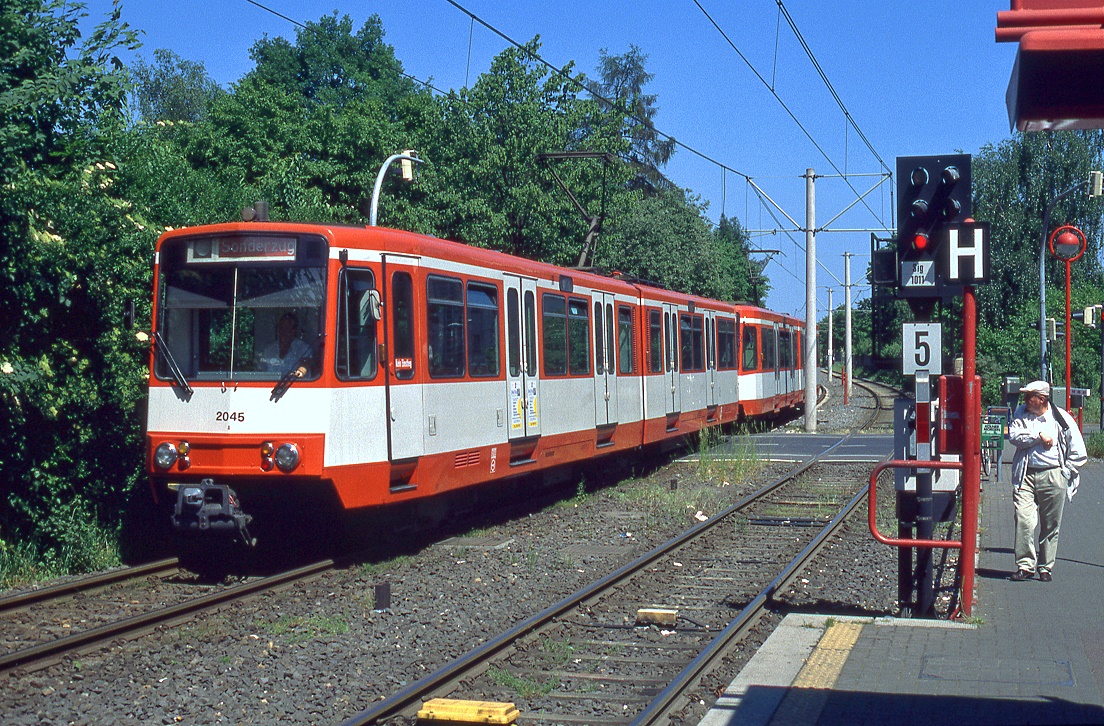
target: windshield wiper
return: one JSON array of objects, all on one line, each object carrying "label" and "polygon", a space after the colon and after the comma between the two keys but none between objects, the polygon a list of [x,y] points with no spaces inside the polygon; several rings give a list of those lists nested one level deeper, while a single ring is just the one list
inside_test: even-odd
[{"label": "windshield wiper", "polygon": [[154,345],[155,353],[160,355],[168,368],[173,380],[174,384],[180,388],[189,396],[193,395],[193,391],[182,371],[161,335],[159,331],[154,331]]},{"label": "windshield wiper", "polygon": [[309,364],[313,357],[313,350],[309,350],[293,363],[284,373],[271,391],[270,401],[278,401],[286,391],[299,377],[295,375],[298,370],[301,366]]}]

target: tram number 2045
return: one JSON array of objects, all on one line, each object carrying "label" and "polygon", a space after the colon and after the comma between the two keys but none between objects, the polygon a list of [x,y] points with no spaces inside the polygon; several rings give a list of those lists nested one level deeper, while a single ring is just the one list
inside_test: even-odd
[{"label": "tram number 2045", "polygon": [[245,418],[245,412],[243,411],[232,412],[224,411],[218,411],[216,414],[216,422],[244,422]]},{"label": "tram number 2045", "polygon": [[941,327],[938,323],[904,323],[903,328],[902,362],[904,375],[913,375],[921,369],[932,375],[938,375],[942,373]]}]

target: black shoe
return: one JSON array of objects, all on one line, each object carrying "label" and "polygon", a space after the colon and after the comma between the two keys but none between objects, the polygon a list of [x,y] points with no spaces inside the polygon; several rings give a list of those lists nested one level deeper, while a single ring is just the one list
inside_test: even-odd
[{"label": "black shoe", "polygon": [[1040,571],[1038,575],[1038,579],[1043,582],[1051,582],[1053,578],[1050,572],[1046,571]]},{"label": "black shoe", "polygon": [[1032,579],[1034,577],[1034,573],[1026,570],[1019,570],[1010,576],[1009,580],[1018,582]]}]

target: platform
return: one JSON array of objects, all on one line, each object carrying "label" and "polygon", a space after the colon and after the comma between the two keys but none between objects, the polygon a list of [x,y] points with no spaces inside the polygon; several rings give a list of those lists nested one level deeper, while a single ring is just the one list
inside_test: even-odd
[{"label": "platform", "polygon": [[889,618],[853,618],[789,615],[702,721],[702,726],[806,724],[1104,724],[1104,462],[1092,459],[1083,470],[1081,488],[1065,509],[1053,582],[1008,580],[1014,569],[1012,495],[1006,464],[1003,483],[984,483],[976,604],[966,624]]}]

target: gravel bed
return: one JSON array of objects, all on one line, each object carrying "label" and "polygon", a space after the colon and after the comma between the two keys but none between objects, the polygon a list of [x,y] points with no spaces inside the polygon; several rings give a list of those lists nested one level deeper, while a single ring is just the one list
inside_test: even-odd
[{"label": "gravel bed", "polygon": [[[0,676],[0,710],[6,724],[217,723],[337,723],[611,571],[780,475],[784,467],[764,464],[745,478],[733,465],[716,464],[711,472],[695,464],[669,463],[613,484],[593,473],[560,501],[506,521],[487,521],[457,537],[413,549],[410,555],[337,571],[196,620],[36,671]],[[875,543],[865,529],[864,517],[850,526],[780,607],[887,614],[893,612],[896,583],[896,552]],[[844,408],[837,380],[819,414],[820,431],[845,430],[869,411],[870,398],[858,395]],[[387,582],[390,588],[390,609],[376,611],[376,586]],[[803,421],[798,419],[787,427],[795,431]]]}]

